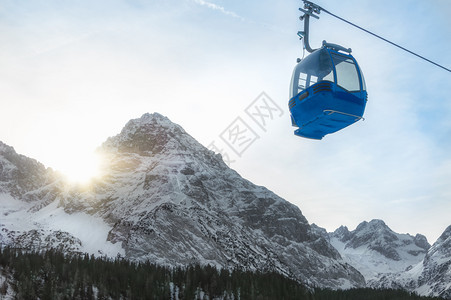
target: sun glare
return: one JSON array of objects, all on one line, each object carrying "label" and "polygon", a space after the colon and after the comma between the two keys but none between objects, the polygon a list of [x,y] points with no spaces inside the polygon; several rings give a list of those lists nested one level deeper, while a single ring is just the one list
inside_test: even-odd
[{"label": "sun glare", "polygon": [[57,170],[63,174],[69,182],[79,184],[84,184],[88,183],[93,179],[100,176],[100,164],[101,160],[99,155],[95,153],[78,153],[76,156],[69,158],[62,159],[58,164]]}]

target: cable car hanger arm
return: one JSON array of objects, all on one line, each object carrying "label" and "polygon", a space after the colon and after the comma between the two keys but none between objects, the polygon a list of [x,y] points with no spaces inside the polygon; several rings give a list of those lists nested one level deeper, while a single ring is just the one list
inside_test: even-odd
[{"label": "cable car hanger arm", "polygon": [[[309,1],[304,0],[305,5],[304,9],[300,8],[298,9],[305,14],[299,18],[301,21],[304,20],[304,31],[298,31],[298,35],[300,39],[304,39],[304,46],[306,50],[311,53],[317,49],[312,49],[309,43],[309,22],[310,16],[319,19],[319,16],[315,15],[320,13],[324,9],[317,5]],[[350,48],[346,48],[342,46],[336,44],[328,43],[324,40],[321,46],[326,47],[333,49],[337,51],[343,51],[351,54],[352,50]]]},{"label": "cable car hanger arm", "polygon": [[315,17],[313,18],[319,19],[319,16],[315,15],[316,14],[314,13],[319,14],[322,8],[319,6],[311,2],[304,0],[304,9],[300,8],[298,9],[304,13],[304,15],[299,17],[300,21],[304,20],[304,31],[298,31],[298,35],[300,39],[304,39],[304,46],[306,50],[310,53],[312,53],[315,49],[310,48],[309,39],[309,22],[310,16]]}]

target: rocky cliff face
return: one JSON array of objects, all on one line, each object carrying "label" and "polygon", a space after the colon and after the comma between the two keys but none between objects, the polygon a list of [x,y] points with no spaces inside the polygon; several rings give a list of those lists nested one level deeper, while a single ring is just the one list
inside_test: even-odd
[{"label": "rocky cliff face", "polygon": [[[263,187],[254,185],[226,166],[220,156],[202,146],[180,127],[159,114],[145,114],[141,118],[129,121],[120,134],[108,139],[99,149],[105,156],[104,177],[95,181],[88,187],[70,187],[63,184],[41,165],[23,157],[21,161],[3,155],[2,160],[8,168],[20,170],[30,164],[30,172],[16,172],[16,177],[1,175],[0,182],[8,187],[0,197],[0,205],[8,208],[8,214],[2,218],[2,241],[29,247],[61,245],[68,251],[82,251],[112,256],[121,255],[134,260],[147,260],[170,265],[185,265],[191,263],[211,264],[223,267],[239,267],[249,270],[272,270],[316,286],[342,288],[366,285],[363,276],[351,266],[344,261],[325,236],[310,226],[298,208]],[[12,192],[17,180],[22,180],[18,191]]]}]

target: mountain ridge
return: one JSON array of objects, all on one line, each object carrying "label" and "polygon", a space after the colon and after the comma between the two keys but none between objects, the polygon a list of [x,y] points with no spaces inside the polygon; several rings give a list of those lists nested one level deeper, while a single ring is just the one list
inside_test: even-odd
[{"label": "mountain ridge", "polygon": [[[24,202],[21,194],[0,199],[0,205],[9,206],[7,215],[2,221],[2,241],[28,247],[48,248],[57,245],[65,245],[65,251],[86,252],[113,257],[119,255],[132,260],[147,260],[167,265],[208,264],[229,268],[240,267],[245,270],[266,271],[275,271],[310,285],[336,288],[345,287],[361,287],[366,285],[362,275],[351,266],[342,260],[339,253],[330,245],[326,239],[312,230],[299,208],[279,197],[267,189],[253,184],[228,167],[219,156],[201,145],[178,125],[159,114],[144,114],[141,118],[130,120],[118,135],[108,138],[98,150],[106,156],[104,167],[105,177],[95,180],[89,187],[70,187],[56,177],[36,184],[35,189],[27,192],[36,195],[31,202]],[[45,201],[39,198],[37,191],[50,191]],[[34,202],[39,203],[33,211]]]},{"label": "mountain ridge", "polygon": [[449,252],[451,229],[447,229],[432,247],[424,236],[394,233],[382,220],[364,221],[351,231],[345,225],[330,233],[315,224],[310,225],[300,209],[272,192],[245,179],[225,164],[220,154],[215,154],[196,141],[181,127],[160,114],[154,113],[130,120],[118,134],[107,139],[97,150],[105,157],[103,176],[86,186],[73,186],[64,181],[57,173],[34,160],[16,153],[12,147],[0,142],[0,207],[3,215],[0,221],[0,243],[15,245],[28,249],[59,249],[65,252],[87,253],[110,257],[118,256],[133,260],[147,260],[164,265],[180,266],[201,263],[227,268],[239,267],[244,270],[274,271],[312,286],[346,289],[352,287],[401,288],[427,295],[440,295],[448,298],[451,288],[447,284],[451,260]]}]

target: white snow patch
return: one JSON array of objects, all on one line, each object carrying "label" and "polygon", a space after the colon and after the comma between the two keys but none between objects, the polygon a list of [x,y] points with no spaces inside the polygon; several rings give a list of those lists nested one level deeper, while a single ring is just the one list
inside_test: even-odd
[{"label": "white snow patch", "polygon": [[[2,193],[4,194],[0,194],[0,227],[5,227],[9,230],[22,231],[29,230],[30,226],[29,213],[28,215],[26,211],[32,206],[30,204],[16,199],[11,196],[12,195]],[[2,236],[2,240],[7,238]],[[2,230],[0,233],[1,235],[3,231]]]},{"label": "white snow patch", "polygon": [[112,228],[100,218],[81,212],[71,214],[67,214],[61,207],[59,208],[56,207],[56,202],[53,203],[42,209],[37,213],[36,220],[38,222],[47,228],[54,231],[59,230],[67,232],[81,240],[83,249],[83,251],[93,254],[101,254],[113,257],[118,254],[123,255],[125,254],[124,249],[118,244],[113,244],[107,240],[108,233]]},{"label": "white snow patch", "polygon": [[[0,227],[6,226],[10,231],[25,232],[31,229],[42,229],[47,232],[58,231],[66,232],[79,239],[82,244],[82,251],[96,255],[105,255],[114,258],[117,254],[126,255],[120,244],[114,244],[106,240],[111,227],[100,218],[82,212],[71,214],[66,213],[62,207],[58,207],[57,200],[51,203],[37,212],[29,212],[27,211],[31,204],[18,200],[7,194],[0,194],[0,204],[1,218]],[[6,240],[6,236],[1,236],[1,241]]]}]

